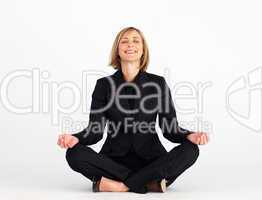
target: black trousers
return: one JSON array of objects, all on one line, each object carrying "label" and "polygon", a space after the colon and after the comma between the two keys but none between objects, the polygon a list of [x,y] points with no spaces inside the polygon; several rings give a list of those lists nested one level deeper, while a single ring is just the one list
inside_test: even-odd
[{"label": "black trousers", "polygon": [[164,178],[167,180],[167,186],[173,183],[178,176],[195,163],[199,155],[199,149],[197,145],[192,143],[188,140],[175,147],[165,155],[152,160],[146,160],[131,152],[122,157],[110,157],[96,152],[91,148],[78,143],[72,148],[67,149],[66,154],[66,158],[69,165],[73,170],[80,173],[92,181],[100,179],[102,176],[122,182],[129,187],[129,191],[139,193],[146,193],[146,184],[151,181],[156,180],[160,180]]}]

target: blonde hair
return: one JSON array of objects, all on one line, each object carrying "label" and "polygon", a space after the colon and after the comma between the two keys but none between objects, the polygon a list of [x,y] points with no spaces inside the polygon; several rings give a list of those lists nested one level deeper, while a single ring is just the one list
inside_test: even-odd
[{"label": "blonde hair", "polygon": [[124,34],[125,33],[128,31],[133,30],[137,31],[140,35],[142,39],[143,45],[143,53],[140,59],[140,68],[142,71],[146,71],[149,61],[149,52],[147,43],[143,34],[140,30],[134,27],[127,27],[123,29],[122,29],[117,35],[115,39],[111,50],[110,59],[109,65],[113,67],[115,69],[120,69],[121,67],[120,57],[118,53],[118,48],[120,40]]}]

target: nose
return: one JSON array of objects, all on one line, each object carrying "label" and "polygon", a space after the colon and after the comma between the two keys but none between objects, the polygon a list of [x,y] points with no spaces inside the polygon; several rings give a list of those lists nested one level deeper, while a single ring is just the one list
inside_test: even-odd
[{"label": "nose", "polygon": [[131,41],[128,42],[128,47],[130,47],[134,46],[133,42]]}]

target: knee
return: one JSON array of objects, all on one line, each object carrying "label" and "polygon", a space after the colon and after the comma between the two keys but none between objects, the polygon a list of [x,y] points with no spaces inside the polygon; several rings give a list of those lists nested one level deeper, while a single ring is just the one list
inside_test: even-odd
[{"label": "knee", "polygon": [[72,148],[68,148],[66,151],[66,157],[65,155],[67,162],[71,168],[72,169],[75,171],[78,171],[79,167],[79,151],[77,146],[76,146]]},{"label": "knee", "polygon": [[189,141],[186,142],[182,144],[184,146],[184,150],[187,158],[192,162],[194,163],[197,159],[199,157],[200,151],[198,145],[193,143]]}]

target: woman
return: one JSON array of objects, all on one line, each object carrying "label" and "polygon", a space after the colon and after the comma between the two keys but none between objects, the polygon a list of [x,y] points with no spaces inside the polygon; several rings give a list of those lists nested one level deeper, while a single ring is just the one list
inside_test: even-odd
[{"label": "woman", "polygon": [[[190,131],[179,127],[176,117],[176,113],[172,99],[170,89],[162,76],[146,72],[149,60],[148,46],[142,32],[136,28],[132,27],[127,27],[120,31],[115,40],[112,48],[110,65],[117,69],[115,73],[97,80],[92,96],[91,109],[88,127],[79,133],[71,134],[60,134],[58,140],[58,144],[63,148],[67,148],[66,157],[69,165],[73,170],[82,174],[89,179],[93,181],[93,191],[106,191],[125,192],[130,191],[138,193],[155,192],[165,192],[167,186],[173,183],[175,179],[187,169],[194,164],[198,157],[199,153],[198,145],[202,145],[208,142],[207,133]],[[155,129],[156,116],[158,115],[158,122],[164,137],[170,141],[176,143],[181,143],[168,152],[161,143]],[[106,140],[98,154],[88,146],[96,143],[102,139],[106,123],[108,126]]]}]

